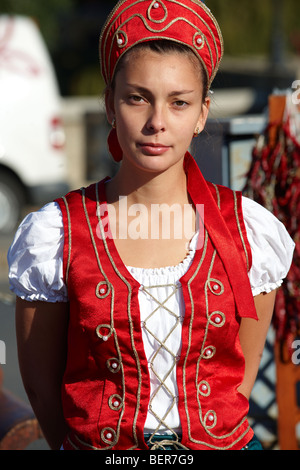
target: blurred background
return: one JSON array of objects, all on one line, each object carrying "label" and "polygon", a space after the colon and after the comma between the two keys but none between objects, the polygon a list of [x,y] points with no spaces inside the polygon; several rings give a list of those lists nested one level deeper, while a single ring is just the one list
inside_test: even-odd
[{"label": "blurred background", "polygon": [[[107,153],[106,140],[109,129],[103,109],[103,83],[100,72],[98,52],[99,33],[107,15],[116,2],[107,0],[53,0],[46,2],[35,0],[1,0],[0,13],[0,338],[6,345],[6,356],[2,363],[4,386],[26,402],[18,370],[14,332],[14,299],[8,289],[6,254],[17,225],[26,213],[63,194],[69,189],[74,189],[113,173],[118,169]],[[195,157],[207,179],[240,190],[245,187],[253,159],[253,151],[260,136],[264,136],[268,124],[270,95],[286,95],[296,80],[300,79],[300,27],[297,0],[206,0],[206,4],[213,12],[221,26],[225,45],[225,56],[213,85],[212,105],[206,131],[194,143]],[[278,434],[278,406],[276,398],[276,362],[274,358],[274,345],[277,331],[270,329],[259,376],[251,400],[250,415],[256,433],[268,449],[280,448]],[[43,439],[33,443],[30,448],[48,448]]]}]

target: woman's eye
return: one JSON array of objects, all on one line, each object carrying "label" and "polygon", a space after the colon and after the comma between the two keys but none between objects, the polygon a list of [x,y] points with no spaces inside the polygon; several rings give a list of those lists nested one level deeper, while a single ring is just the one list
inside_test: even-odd
[{"label": "woman's eye", "polygon": [[182,108],[188,105],[188,103],[184,101],[180,100],[178,100],[174,102],[175,107],[180,108]]},{"label": "woman's eye", "polygon": [[130,101],[134,103],[141,103],[145,100],[140,96],[136,95],[131,95],[129,98]]}]

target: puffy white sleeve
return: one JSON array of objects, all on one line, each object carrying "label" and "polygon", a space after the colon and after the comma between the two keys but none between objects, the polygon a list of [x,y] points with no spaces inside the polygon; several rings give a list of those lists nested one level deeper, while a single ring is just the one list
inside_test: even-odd
[{"label": "puffy white sleeve", "polygon": [[290,268],[292,261],[295,244],[291,238],[283,224],[269,211],[259,204],[248,198],[242,197],[242,203],[243,215],[248,238],[252,253],[252,266],[249,272],[249,277],[252,291],[254,296],[264,292],[268,293],[280,287]]},{"label": "puffy white sleeve", "polygon": [[64,234],[62,215],[58,204],[54,202],[48,204],[38,211],[27,215],[19,227],[16,233],[12,244],[9,249],[7,257],[9,269],[9,282],[11,291],[21,298],[28,301],[67,302],[68,300],[67,290],[63,278],[63,256]]}]

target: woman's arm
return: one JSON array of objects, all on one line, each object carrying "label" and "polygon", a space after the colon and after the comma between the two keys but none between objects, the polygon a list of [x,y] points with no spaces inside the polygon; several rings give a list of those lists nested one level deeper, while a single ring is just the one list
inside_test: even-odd
[{"label": "woman's arm", "polygon": [[61,398],[62,377],[65,369],[67,346],[68,303],[27,302],[17,298],[16,305],[16,327],[18,351],[20,370],[27,395],[47,441],[52,449],[59,449],[68,430],[63,416]]},{"label": "woman's arm", "polygon": [[271,321],[273,313],[276,294],[276,289],[270,293],[266,294],[261,294],[255,297],[254,300],[258,317],[258,322],[252,319],[244,318],[241,320],[240,331],[240,342],[245,358],[245,369],[244,380],[238,390],[249,399],[253,387],[256,379],[265,344],[266,338]]}]

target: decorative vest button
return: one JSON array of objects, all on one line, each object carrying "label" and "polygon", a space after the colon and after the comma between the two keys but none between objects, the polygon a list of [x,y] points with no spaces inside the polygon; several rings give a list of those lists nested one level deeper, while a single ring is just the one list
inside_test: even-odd
[{"label": "decorative vest button", "polygon": [[225,289],[224,290],[224,286],[222,282],[216,279],[210,279],[208,282],[208,286],[210,291],[215,295],[219,296],[223,294]]},{"label": "decorative vest button", "polygon": [[214,356],[216,352],[216,348],[213,346],[207,346],[202,353],[202,357],[205,359],[210,359]]},{"label": "decorative vest button", "polygon": [[96,287],[96,294],[97,298],[102,299],[104,299],[110,294],[111,290],[111,286],[108,282],[104,281],[102,281],[98,283]]},{"label": "decorative vest button", "polygon": [[219,328],[224,326],[226,320],[225,316],[222,312],[218,311],[216,311],[211,314],[209,318],[209,322],[214,326]]},{"label": "decorative vest button", "polygon": [[216,415],[214,411],[210,410],[210,412],[209,410],[205,416],[204,420],[206,425],[208,429],[211,429],[216,426],[217,420],[217,419]]},{"label": "decorative vest button", "polygon": [[107,444],[113,444],[116,439],[116,435],[115,431],[111,428],[107,427],[107,428],[102,429],[101,433],[101,437],[103,441]]},{"label": "decorative vest button", "polygon": [[121,366],[119,360],[116,358],[109,358],[106,362],[107,367],[109,370],[111,372],[115,374],[115,373],[119,372]]},{"label": "decorative vest button", "polygon": [[111,325],[106,324],[102,324],[97,326],[96,331],[97,336],[104,341],[107,341],[110,337],[112,334],[112,329]]},{"label": "decorative vest button", "polygon": [[110,395],[108,402],[109,403],[109,407],[114,411],[119,411],[123,404],[121,396],[115,394],[111,396]]},{"label": "decorative vest button", "polygon": [[203,397],[207,397],[209,396],[211,392],[210,387],[208,383],[209,382],[203,381],[199,384],[198,388],[199,392]]}]

